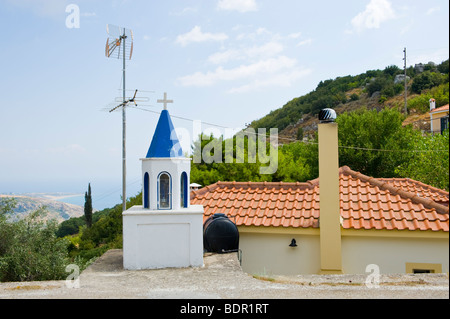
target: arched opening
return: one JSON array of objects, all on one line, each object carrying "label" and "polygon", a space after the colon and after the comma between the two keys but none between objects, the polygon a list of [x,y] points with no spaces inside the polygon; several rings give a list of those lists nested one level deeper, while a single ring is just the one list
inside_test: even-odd
[{"label": "arched opening", "polygon": [[146,173],[144,175],[144,185],[143,202],[144,208],[149,208],[149,175],[150,174]]},{"label": "arched opening", "polygon": [[187,208],[188,206],[189,193],[188,190],[188,179],[186,171],[181,174],[180,187],[180,196],[181,194],[180,202],[180,206],[183,208]]},{"label": "arched opening", "polygon": [[166,172],[162,172],[158,177],[158,209],[171,209],[172,204],[171,193],[171,179],[170,175]]}]

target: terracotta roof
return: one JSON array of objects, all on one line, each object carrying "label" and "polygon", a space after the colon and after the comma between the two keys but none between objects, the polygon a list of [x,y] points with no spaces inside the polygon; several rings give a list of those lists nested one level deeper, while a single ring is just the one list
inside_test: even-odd
[{"label": "terracotta roof", "polygon": [[[449,193],[414,180],[408,179],[378,179],[369,177],[354,171],[345,166],[339,169],[340,183],[340,211],[342,219],[342,228],[347,229],[425,230],[439,231],[449,231]],[[224,213],[233,218],[238,226],[264,226],[306,228],[319,228],[319,179],[304,183],[240,182],[218,182],[191,193],[191,203],[205,206],[204,220],[214,213]]]},{"label": "terracotta roof", "polygon": [[449,104],[442,106],[431,111],[430,113],[434,113],[438,112],[447,111],[449,110]]}]

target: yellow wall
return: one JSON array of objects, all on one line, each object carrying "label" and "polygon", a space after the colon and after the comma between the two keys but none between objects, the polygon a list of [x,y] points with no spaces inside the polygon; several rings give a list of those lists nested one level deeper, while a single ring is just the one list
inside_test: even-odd
[{"label": "yellow wall", "polygon": [[[372,264],[378,265],[382,274],[397,273],[407,273],[407,264],[415,264],[424,263],[436,265],[440,265],[444,273],[449,271],[449,232],[414,231],[360,230],[342,230],[342,272],[348,274],[365,274],[367,265]],[[311,228],[253,227],[239,226],[240,238],[240,248],[242,252],[242,267],[244,271],[250,274],[270,276],[274,275],[323,274],[321,267],[320,244],[320,230]],[[294,248],[289,247],[292,238],[296,239],[298,247]]]},{"label": "yellow wall", "polygon": [[444,112],[433,113],[435,114],[430,114],[431,120],[431,131],[436,133],[440,133],[441,131],[441,118],[446,116],[450,113],[447,111],[442,111]]},{"label": "yellow wall", "polygon": [[406,269],[407,263],[429,263],[442,265],[442,272],[449,272],[449,243],[448,239],[440,238],[405,238],[399,237],[395,238],[381,237],[349,237],[343,236],[342,241],[342,256],[344,273],[364,274],[368,264],[374,264],[378,265],[382,274],[407,273]]},{"label": "yellow wall", "polygon": [[[240,248],[242,251],[242,269],[246,272],[253,275],[268,276],[275,274],[280,275],[315,274],[319,273],[320,269],[320,248],[319,237],[315,236],[294,234],[264,233],[240,233]],[[288,246],[295,237],[298,246],[294,248]]]}]

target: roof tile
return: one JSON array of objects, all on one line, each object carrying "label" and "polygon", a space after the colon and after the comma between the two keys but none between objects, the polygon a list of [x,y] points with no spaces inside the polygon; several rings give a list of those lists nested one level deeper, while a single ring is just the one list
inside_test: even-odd
[{"label": "roof tile", "polygon": [[[448,211],[449,193],[414,180],[408,179],[375,179],[354,171],[347,167],[341,167],[340,172],[340,211],[343,229],[381,229],[449,231],[449,216]],[[319,179],[304,183],[255,183],[219,182],[191,193],[191,203],[203,205],[205,209],[204,219],[215,213],[221,212],[231,216],[235,216],[237,225],[269,227],[318,228],[320,210]]]}]

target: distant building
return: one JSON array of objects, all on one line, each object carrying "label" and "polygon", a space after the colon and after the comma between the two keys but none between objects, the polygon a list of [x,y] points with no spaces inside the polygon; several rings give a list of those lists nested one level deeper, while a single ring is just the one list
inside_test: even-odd
[{"label": "distant building", "polygon": [[441,107],[432,109],[430,112],[431,130],[432,133],[437,134],[435,133],[441,134],[444,130],[449,128],[449,104],[448,104]]}]

